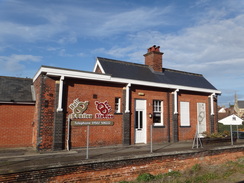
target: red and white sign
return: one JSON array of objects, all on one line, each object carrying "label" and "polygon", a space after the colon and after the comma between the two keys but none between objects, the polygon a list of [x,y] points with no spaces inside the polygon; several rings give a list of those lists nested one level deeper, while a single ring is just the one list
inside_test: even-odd
[{"label": "red and white sign", "polygon": [[109,119],[114,118],[114,115],[113,114],[109,114],[110,111],[111,113],[111,109],[112,110],[110,105],[109,105],[107,101],[102,102],[96,101],[95,103],[97,111],[98,111],[100,112],[95,114],[95,118],[102,119]]}]

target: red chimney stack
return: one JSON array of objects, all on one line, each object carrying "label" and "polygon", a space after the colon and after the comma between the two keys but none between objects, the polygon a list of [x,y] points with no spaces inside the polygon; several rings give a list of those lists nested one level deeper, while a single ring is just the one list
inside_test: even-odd
[{"label": "red chimney stack", "polygon": [[161,52],[160,51],[160,46],[157,46],[155,45],[149,48],[148,49],[148,53],[147,53],[144,55],[145,59],[145,64],[151,66],[154,71],[158,72],[162,72],[162,68],[163,66],[162,61],[162,57],[163,53]]}]

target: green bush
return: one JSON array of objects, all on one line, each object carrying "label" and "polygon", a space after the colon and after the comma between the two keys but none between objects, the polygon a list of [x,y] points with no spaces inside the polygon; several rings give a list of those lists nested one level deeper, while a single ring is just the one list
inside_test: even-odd
[{"label": "green bush", "polygon": [[198,176],[192,179],[194,180],[191,180],[195,183],[206,183],[210,181],[211,180],[217,179],[218,177],[219,176],[214,173],[206,173],[206,174]]},{"label": "green bush", "polygon": [[199,172],[197,171],[201,170],[201,165],[200,164],[196,164],[192,166],[191,170],[194,172]]},{"label": "green bush", "polygon": [[151,175],[153,174],[147,173],[142,173],[144,174],[140,174],[137,178],[137,181],[140,182],[144,182],[151,181],[155,179],[155,176]]},{"label": "green bush", "polygon": [[178,171],[170,171],[172,172],[165,173],[164,176],[176,177],[180,177],[181,175],[182,174]]}]

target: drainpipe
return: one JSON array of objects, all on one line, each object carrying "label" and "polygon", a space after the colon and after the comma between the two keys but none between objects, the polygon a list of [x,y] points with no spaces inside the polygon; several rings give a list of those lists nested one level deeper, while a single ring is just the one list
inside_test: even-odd
[{"label": "drainpipe", "polygon": [[213,93],[214,94],[211,94],[210,98],[210,102],[211,108],[210,106],[211,110],[211,115],[214,115],[214,99],[215,93]]},{"label": "drainpipe", "polygon": [[63,74],[60,78],[59,87],[59,94],[58,105],[57,112],[59,112],[63,111],[62,105],[63,91],[63,82],[64,78]]},{"label": "drainpipe", "polygon": [[174,114],[178,114],[178,95],[179,89],[176,89],[174,92]]},{"label": "drainpipe", "polygon": [[130,97],[129,94],[130,96],[130,91],[131,83],[128,83],[126,87],[126,102],[125,113],[130,113],[129,105],[130,99],[129,101]]}]

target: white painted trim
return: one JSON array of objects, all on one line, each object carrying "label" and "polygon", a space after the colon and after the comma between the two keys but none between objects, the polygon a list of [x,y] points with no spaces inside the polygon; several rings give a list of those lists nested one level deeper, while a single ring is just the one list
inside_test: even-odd
[{"label": "white painted trim", "polygon": [[130,95],[130,91],[131,83],[128,83],[126,87],[126,102],[125,113],[129,113],[130,111],[129,105],[130,106],[129,104],[130,100],[129,101],[130,98],[129,93]]},{"label": "white painted trim", "polygon": [[[153,126],[164,126],[164,101],[162,100],[158,100],[161,101],[161,112],[160,110],[161,115],[161,119],[160,123],[153,123]],[[154,109],[154,100],[153,103],[153,112],[155,112]]]},{"label": "white painted trim", "polygon": [[34,77],[33,82],[36,80],[41,73],[47,73],[47,75],[54,76],[61,76],[73,78],[87,79],[92,80],[100,80],[109,82],[124,83],[124,84],[128,83],[138,85],[149,86],[156,87],[173,89],[173,90],[177,89],[191,91],[209,93],[221,94],[221,91],[218,90],[201,88],[184,86],[180,85],[176,85],[160,83],[145,81],[129,79],[113,77],[111,77],[111,75],[88,72],[74,70],[70,70],[58,68],[53,68],[42,66],[38,71]]},{"label": "white painted trim", "polygon": [[176,89],[174,92],[174,114],[178,114],[178,95],[179,89]]},{"label": "white painted trim", "polygon": [[63,93],[63,84],[64,78],[63,74],[60,78],[59,87],[59,92],[58,105],[57,112],[59,112],[63,111],[62,105]]},{"label": "white painted trim", "polygon": [[36,74],[35,74],[33,78],[33,82],[37,79],[42,72],[42,68],[44,67],[40,67]]},{"label": "white painted trim", "polygon": [[100,61],[97,59],[96,63],[94,67],[93,72],[95,72],[97,67],[99,67],[102,73],[105,74],[105,72],[101,64],[100,65]]},{"label": "white painted trim", "polygon": [[215,93],[214,93],[210,95],[210,99],[211,111],[211,115],[212,115],[216,114],[214,112],[214,99]]},{"label": "white painted trim", "polygon": [[175,85],[169,84],[160,83],[144,81],[128,79],[121,78],[111,77],[111,82],[124,83],[129,83],[137,85],[149,86],[156,87],[164,88],[175,89],[173,90],[177,89],[191,91],[201,92],[206,93],[212,93],[221,94],[221,91],[216,90],[212,89],[199,88],[195,87],[191,87],[179,85]]},{"label": "white painted trim", "polygon": [[57,68],[41,67],[33,78],[33,83],[36,80],[41,73],[46,73],[47,75],[54,76],[61,76],[75,78],[89,79],[98,80],[104,80],[108,81],[111,80],[111,76],[109,75],[95,73],[89,72],[79,71],[73,70],[69,70]]}]

